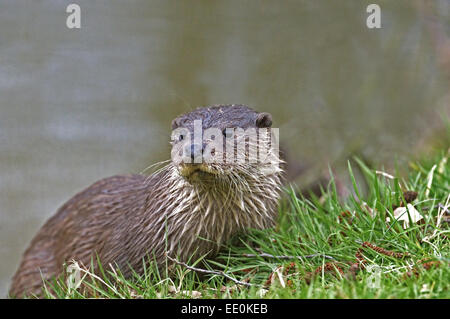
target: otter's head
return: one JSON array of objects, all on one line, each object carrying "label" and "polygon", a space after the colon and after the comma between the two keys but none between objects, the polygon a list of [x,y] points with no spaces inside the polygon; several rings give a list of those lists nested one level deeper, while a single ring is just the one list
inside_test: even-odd
[{"label": "otter's head", "polygon": [[256,180],[265,176],[281,174],[280,161],[278,154],[278,130],[271,130],[272,118],[269,113],[255,111],[245,105],[218,105],[208,107],[199,108],[191,112],[179,116],[172,121],[172,136],[171,140],[172,148],[171,156],[173,163],[181,177],[192,184],[198,184],[213,183],[218,186],[222,180],[227,183],[250,178]]}]

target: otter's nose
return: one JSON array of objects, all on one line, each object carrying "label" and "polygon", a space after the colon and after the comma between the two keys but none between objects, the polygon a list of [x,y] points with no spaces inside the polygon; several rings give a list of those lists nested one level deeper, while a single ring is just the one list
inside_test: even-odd
[{"label": "otter's nose", "polygon": [[190,156],[193,162],[196,163],[200,163],[202,162],[202,158],[203,148],[201,145],[193,143],[194,144],[189,144],[185,145],[185,154],[189,154],[190,152]]}]

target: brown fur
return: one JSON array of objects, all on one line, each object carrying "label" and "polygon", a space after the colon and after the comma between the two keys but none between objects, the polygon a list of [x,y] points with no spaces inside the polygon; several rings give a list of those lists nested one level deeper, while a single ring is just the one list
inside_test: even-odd
[{"label": "brown fur", "polygon": [[[97,255],[103,265],[115,265],[129,278],[132,267],[138,274],[143,272],[143,258],[150,255],[155,258],[159,267],[164,266],[166,253],[183,261],[194,260],[203,255],[215,256],[222,244],[232,236],[249,228],[263,229],[274,225],[281,184],[281,170],[274,170],[272,174],[262,174],[257,164],[229,166],[210,165],[218,174],[209,176],[193,180],[180,175],[178,164],[172,162],[150,176],[138,175],[116,176],[100,180],[75,196],[60,208],[55,215],[48,220],[31,242],[12,281],[10,296],[17,297],[33,294],[40,296],[42,292],[42,277],[48,280],[62,273],[64,263],[74,260],[86,265]],[[224,125],[230,127],[271,126],[271,117],[266,113],[258,113],[244,106],[229,105],[198,109],[177,118],[171,125],[180,126],[182,121],[187,127],[193,119],[204,118],[203,128]]]}]

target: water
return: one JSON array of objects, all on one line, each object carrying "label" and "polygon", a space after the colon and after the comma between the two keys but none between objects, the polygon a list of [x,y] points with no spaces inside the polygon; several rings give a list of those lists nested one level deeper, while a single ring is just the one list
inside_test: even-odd
[{"label": "water", "polygon": [[26,246],[42,224],[71,196],[99,178],[121,173],[139,172],[152,163],[169,158],[169,131],[172,118],[197,106],[222,103],[243,103],[273,114],[274,125],[280,128],[281,140],[301,162],[328,163],[354,152],[381,163],[392,163],[394,155],[401,160],[407,159],[421,140],[438,124],[439,113],[449,113],[449,69],[438,62],[438,53],[430,35],[429,21],[436,19],[448,41],[450,25],[449,4],[445,1],[435,1],[429,17],[424,20],[424,9],[408,1],[378,1],[382,9],[382,30],[370,30],[365,27],[367,1],[263,1],[80,1],[74,1],[81,6],[82,29],[70,30],[65,26],[67,1],[2,0],[0,7],[0,296],[5,295],[12,275]]}]

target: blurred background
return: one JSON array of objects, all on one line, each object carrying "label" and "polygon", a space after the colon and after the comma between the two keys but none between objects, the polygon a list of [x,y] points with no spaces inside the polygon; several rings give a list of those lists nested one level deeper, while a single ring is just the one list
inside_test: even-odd
[{"label": "blurred background", "polygon": [[[339,171],[349,156],[357,155],[372,163],[386,167],[403,166],[417,154],[426,152],[430,144],[436,143],[445,130],[443,122],[450,115],[450,2],[446,0],[426,1],[399,0],[393,1],[324,1],[175,1],[1,0],[0,5],[0,296],[5,296],[11,278],[27,245],[42,224],[69,198],[98,179],[116,174],[139,173],[150,164],[169,158],[170,121],[177,115],[208,104],[239,103],[272,113],[275,127],[280,127],[280,140],[299,164],[314,164],[317,174],[329,164]],[[66,7],[71,1],[81,6],[81,29],[68,29]],[[366,6],[374,2],[381,6],[381,29],[368,29]]]}]

